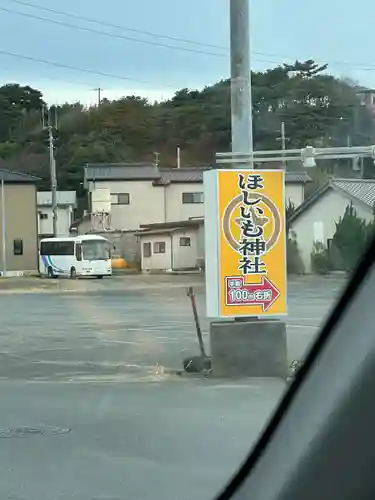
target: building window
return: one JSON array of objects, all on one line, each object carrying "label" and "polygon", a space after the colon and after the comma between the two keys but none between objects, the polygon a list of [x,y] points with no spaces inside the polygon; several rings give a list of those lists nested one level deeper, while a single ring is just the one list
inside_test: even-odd
[{"label": "building window", "polygon": [[155,242],[154,245],[154,254],[161,254],[166,252],[166,247],[165,242]]},{"label": "building window", "polygon": [[44,220],[48,219],[48,214],[43,213],[39,213],[39,216],[40,220]]},{"label": "building window", "polygon": [[16,239],[14,240],[13,241],[13,251],[14,255],[23,255],[23,240],[21,239]]},{"label": "building window", "polygon": [[190,237],[181,237],[180,240],[180,246],[183,247],[190,247],[191,245],[191,241]]},{"label": "building window", "polygon": [[111,194],[111,204],[116,205],[129,205],[130,203],[130,194],[128,193],[114,193],[116,194]]},{"label": "building window", "polygon": [[151,243],[149,242],[143,244],[143,256],[144,258],[148,258],[151,257]]},{"label": "building window", "polygon": [[182,193],[182,203],[185,204],[199,204],[204,202],[204,193],[202,192],[191,192],[187,193]]}]

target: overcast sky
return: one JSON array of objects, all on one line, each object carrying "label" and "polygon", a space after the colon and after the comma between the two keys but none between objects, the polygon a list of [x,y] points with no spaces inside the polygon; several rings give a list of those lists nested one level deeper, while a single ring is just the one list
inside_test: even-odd
[{"label": "overcast sky", "polygon": [[[229,0],[107,0],[103,2],[88,0],[21,0],[0,0],[0,84],[13,81],[40,88],[50,103],[79,100],[86,103],[96,102],[95,87],[103,87],[103,95],[111,98],[136,93],[154,99],[166,98],[182,87],[199,88],[229,76],[228,44],[229,40]],[[315,0],[311,12],[306,9],[306,3],[295,0],[251,0],[252,48],[252,69],[261,70],[298,59],[312,58],[320,62],[328,62],[332,73],[353,78],[368,86],[375,87],[375,63],[373,59],[375,3],[370,0],[359,0],[342,4],[329,0]],[[41,7],[97,20],[93,23],[65,15],[42,10]],[[149,32],[173,38],[191,40],[194,44],[172,39],[152,36],[142,32]],[[73,70],[64,65],[92,71],[92,73]],[[56,63],[56,65],[42,64],[38,59]],[[111,27],[105,23],[119,25],[123,29]],[[80,31],[79,26],[93,31]],[[109,37],[96,31],[107,32]],[[16,15],[16,11],[27,15]]]}]

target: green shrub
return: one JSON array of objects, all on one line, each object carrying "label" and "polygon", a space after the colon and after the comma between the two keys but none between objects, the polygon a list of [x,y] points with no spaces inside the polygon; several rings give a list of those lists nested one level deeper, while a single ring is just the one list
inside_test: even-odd
[{"label": "green shrub", "polygon": [[329,267],[331,271],[340,271],[344,270],[344,266],[343,259],[341,255],[340,251],[336,244],[332,242],[330,246],[328,251]]},{"label": "green shrub", "polygon": [[323,244],[319,242],[315,242],[313,248],[311,255],[311,268],[314,273],[322,275],[327,274],[330,270],[330,264],[329,255],[328,251]]},{"label": "green shrub", "polygon": [[[357,216],[356,211],[351,203],[346,209],[343,218],[342,216],[337,224],[336,222],[336,231],[334,235],[332,243],[337,249],[340,256],[340,265],[344,271],[350,272],[354,269],[359,259],[363,253],[367,245],[369,239],[373,232],[373,224],[368,224]],[[333,263],[335,266],[337,269],[337,263]]]},{"label": "green shrub", "polygon": [[288,274],[300,275],[305,273],[304,266],[300,254],[297,242],[294,236],[290,236],[287,240],[287,270]]}]

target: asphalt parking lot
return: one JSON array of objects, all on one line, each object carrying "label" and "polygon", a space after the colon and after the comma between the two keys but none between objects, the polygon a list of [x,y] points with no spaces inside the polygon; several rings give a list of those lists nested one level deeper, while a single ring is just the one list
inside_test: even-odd
[{"label": "asphalt parking lot", "polygon": [[[126,276],[101,281],[91,280],[45,282],[21,280],[19,286],[0,286],[1,316],[0,347],[0,388],[2,396],[0,419],[0,462],[1,497],[22,500],[74,499],[85,500],[114,500],[119,498],[178,500],[209,499],[223,485],[242,460],[268,418],[284,389],[283,382],[270,380],[218,381],[206,379],[179,377],[172,370],[181,368],[182,358],[198,350],[186,287],[191,284],[195,287],[206,340],[209,326],[204,314],[204,288],[202,278],[193,276]],[[290,361],[300,358],[317,332],[343,285],[342,278],[303,278],[289,283],[288,350]],[[56,435],[50,430],[57,427],[67,431]]]}]

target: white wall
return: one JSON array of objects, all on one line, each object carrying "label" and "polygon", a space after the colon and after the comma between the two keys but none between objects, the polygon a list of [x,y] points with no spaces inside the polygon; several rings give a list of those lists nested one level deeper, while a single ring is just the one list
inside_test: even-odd
[{"label": "white wall", "polygon": [[[327,240],[333,238],[336,230],[335,223],[344,215],[346,207],[349,205],[351,200],[345,196],[338,194],[335,190],[330,190],[325,194],[292,223],[290,228],[295,234],[301,258],[305,268],[305,272],[311,272],[311,254],[315,238],[314,234],[318,225],[322,226],[324,242],[326,244]],[[356,210],[359,217],[367,221],[373,220],[373,216],[371,211],[361,204],[355,204],[353,201],[353,206]]]},{"label": "white wall", "polygon": [[294,206],[296,208],[302,204],[304,200],[304,185],[302,184],[291,183],[287,183],[285,187],[285,189],[286,207],[291,202]]},{"label": "white wall", "polygon": [[197,259],[204,263],[205,255],[205,238],[204,227],[204,223],[199,225],[197,232]]},{"label": "white wall", "polygon": [[[62,237],[69,236],[70,232],[69,229],[72,222],[72,213],[73,211],[71,207],[57,207],[57,236]],[[40,215],[38,215],[38,235],[53,235],[53,216],[52,207],[46,206],[39,206],[37,211],[43,214],[47,214],[47,219],[41,219]]]},{"label": "white wall", "polygon": [[[197,265],[197,229],[183,229],[169,233],[162,233],[151,235],[145,235],[140,238],[141,244],[141,270],[162,270],[195,268]],[[164,254],[154,253],[154,242],[164,242],[166,251]],[[151,257],[144,257],[144,243],[151,243]],[[180,246],[180,238],[190,238],[190,246]]]},{"label": "white wall", "polygon": [[[173,262],[172,260],[173,269],[182,269],[195,268],[197,264],[197,229],[187,229],[185,230],[177,231],[172,233],[173,247]],[[190,246],[180,246],[180,238],[184,238],[182,237],[190,238]]]},{"label": "white wall", "polygon": [[[166,186],[153,186],[151,181],[133,180],[135,181],[98,181],[91,185],[90,189],[99,189],[108,188],[111,194],[127,192],[130,196],[130,205],[111,205],[111,225],[113,229],[122,230],[138,230],[140,225],[187,220],[193,217],[204,217],[204,203],[182,204],[182,193],[193,192],[203,192],[203,183],[177,183]],[[286,184],[286,199],[291,201],[297,208],[304,200],[304,186],[300,184]],[[101,208],[94,205],[92,211]]]},{"label": "white wall", "polygon": [[[109,188],[111,194],[120,193],[129,193],[130,197],[130,201],[129,205],[121,205],[111,204],[111,225],[113,229],[124,230],[138,230],[140,225],[165,222],[164,197],[164,187],[154,187],[151,181],[141,181],[99,181],[91,185],[91,189]],[[95,211],[95,206],[93,206],[91,211]]]},{"label": "white wall", "polygon": [[192,203],[182,204],[182,194],[186,193],[203,192],[203,183],[177,183],[166,186],[166,202],[167,222],[170,222],[186,220],[193,217],[204,217],[204,203]]},{"label": "white wall", "polygon": [[[140,238],[141,250],[141,268],[143,271],[152,270],[167,270],[171,269],[171,252],[172,242],[169,234],[160,233],[162,234],[150,235],[145,235]],[[154,242],[165,242],[165,253],[159,254],[154,253]],[[151,257],[144,257],[144,243],[151,243]]]}]

